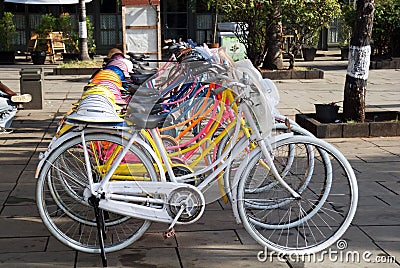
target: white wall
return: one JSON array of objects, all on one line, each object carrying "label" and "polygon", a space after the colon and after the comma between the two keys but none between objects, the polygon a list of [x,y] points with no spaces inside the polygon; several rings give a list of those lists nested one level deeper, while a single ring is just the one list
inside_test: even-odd
[{"label": "white wall", "polygon": [[125,11],[125,24],[126,46],[128,52],[145,53],[149,55],[151,59],[158,59],[160,56],[160,33],[159,24],[157,16],[156,7],[146,6],[126,6]]}]

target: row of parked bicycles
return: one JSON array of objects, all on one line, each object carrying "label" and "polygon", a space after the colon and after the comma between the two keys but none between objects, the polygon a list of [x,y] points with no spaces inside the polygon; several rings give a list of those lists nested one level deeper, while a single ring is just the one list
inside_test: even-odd
[{"label": "row of parked bicycles", "polygon": [[173,45],[170,49],[172,58],[156,70],[142,63],[143,57],[135,54],[124,55],[121,51],[114,50],[104,67],[93,75],[79,100],[64,117],[46,152],[41,154],[37,172],[37,206],[44,224],[55,237],[66,245],[78,251],[101,254],[103,265],[107,266],[106,253],[120,250],[140,239],[153,222],[166,223],[165,238],[173,235],[175,226],[195,223],[203,215],[206,205],[220,199],[231,204],[234,217],[259,244],[282,254],[309,254],[319,252],[336,242],[348,228],[356,211],[358,196],[357,182],[352,167],[340,151],[327,142],[317,138],[291,120],[279,114],[276,106],[280,100],[276,85],[269,79],[263,79],[259,71],[247,60],[235,62],[228,56],[224,48],[210,49],[205,46]]}]

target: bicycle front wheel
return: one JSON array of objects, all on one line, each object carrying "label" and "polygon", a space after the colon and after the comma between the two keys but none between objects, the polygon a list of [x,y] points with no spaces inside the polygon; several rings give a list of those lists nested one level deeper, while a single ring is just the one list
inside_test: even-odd
[{"label": "bicycle front wheel", "polygon": [[[318,252],[330,246],[342,236],[349,226],[355,214],[358,197],[358,190],[355,175],[349,163],[339,151],[331,145],[321,140],[312,137],[300,136],[295,136],[278,142],[272,146],[272,152],[274,164],[280,174],[286,174],[282,177],[290,187],[300,194],[300,198],[296,199],[275,179],[271,172],[259,163],[263,156],[259,148],[255,149],[248,158],[247,168],[242,172],[237,195],[239,215],[246,230],[258,243],[269,248],[274,251],[285,254],[309,254]],[[309,177],[310,159],[310,151],[311,147],[313,151],[313,170],[311,178]],[[287,168],[288,154],[290,156],[290,169],[286,173],[280,172]]]},{"label": "bicycle front wheel", "polygon": [[[101,253],[97,233],[97,226],[93,208],[85,199],[83,194],[88,185],[88,177],[81,137],[79,136],[64,143],[51,154],[42,169],[37,184],[36,198],[39,212],[44,224],[57,239],[73,249],[89,253]],[[102,210],[106,235],[104,241],[106,252],[117,251],[129,245],[141,237],[150,226],[150,221],[132,218]],[[95,182],[99,182],[127,143],[125,139],[117,136],[104,134],[86,134],[85,139],[86,148],[89,153],[91,174]],[[142,149],[134,144],[130,149],[113,175],[113,179],[124,180],[157,180],[158,177],[152,162]]]}]

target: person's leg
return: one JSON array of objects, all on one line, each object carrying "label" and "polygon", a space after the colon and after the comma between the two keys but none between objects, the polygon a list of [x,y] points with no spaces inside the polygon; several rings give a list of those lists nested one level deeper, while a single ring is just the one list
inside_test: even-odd
[{"label": "person's leg", "polygon": [[0,133],[8,133],[10,132],[6,129],[11,126],[12,121],[17,111],[17,110],[16,106],[12,104],[12,103],[8,98],[0,97]]},{"label": "person's leg", "polygon": [[32,100],[32,96],[30,94],[26,94],[18,95],[12,90],[7,86],[0,81],[0,97],[2,97],[10,99],[14,103],[26,103],[31,101]]},{"label": "person's leg", "polygon": [[[0,81],[0,91],[6,94],[6,95],[13,96],[18,94],[12,90],[7,86]],[[2,95],[4,95],[3,93]]]}]

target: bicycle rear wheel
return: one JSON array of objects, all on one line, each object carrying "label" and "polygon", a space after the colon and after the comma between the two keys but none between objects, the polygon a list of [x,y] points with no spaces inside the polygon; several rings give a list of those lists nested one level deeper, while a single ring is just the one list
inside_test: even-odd
[{"label": "bicycle rear wheel", "polygon": [[[97,233],[96,221],[93,208],[84,197],[83,194],[88,185],[87,168],[84,159],[84,154],[81,137],[79,136],[64,143],[50,155],[39,176],[36,195],[38,209],[43,222],[52,234],[65,245],[77,250],[89,253],[100,253],[99,243]],[[106,211],[100,211],[103,213],[106,236],[104,240],[106,253],[119,250],[129,245],[141,237],[150,226],[150,221],[131,218]],[[86,134],[85,139],[86,145],[90,158],[92,176],[95,182],[101,180],[107,170],[107,168],[126,145],[127,141],[120,137],[104,134]],[[115,179],[157,180],[158,177],[151,160],[146,155],[141,148],[134,144],[124,158],[113,177]]]},{"label": "bicycle rear wheel", "polygon": [[[296,136],[280,141],[273,145],[273,153],[274,163],[279,173],[287,168],[288,150],[294,153],[290,169],[283,178],[302,197],[295,199],[275,180],[274,176],[258,161],[263,158],[259,148],[253,151],[247,160],[247,168],[242,172],[237,195],[239,214],[246,230],[260,244],[267,247],[276,252],[287,254],[309,254],[321,251],[331,245],[341,237],[347,229],[353,218],[356,210],[358,195],[357,182],[351,166],[342,154],[330,144],[316,138],[303,136]],[[308,178],[310,147],[313,151],[313,170],[312,177]]]}]

